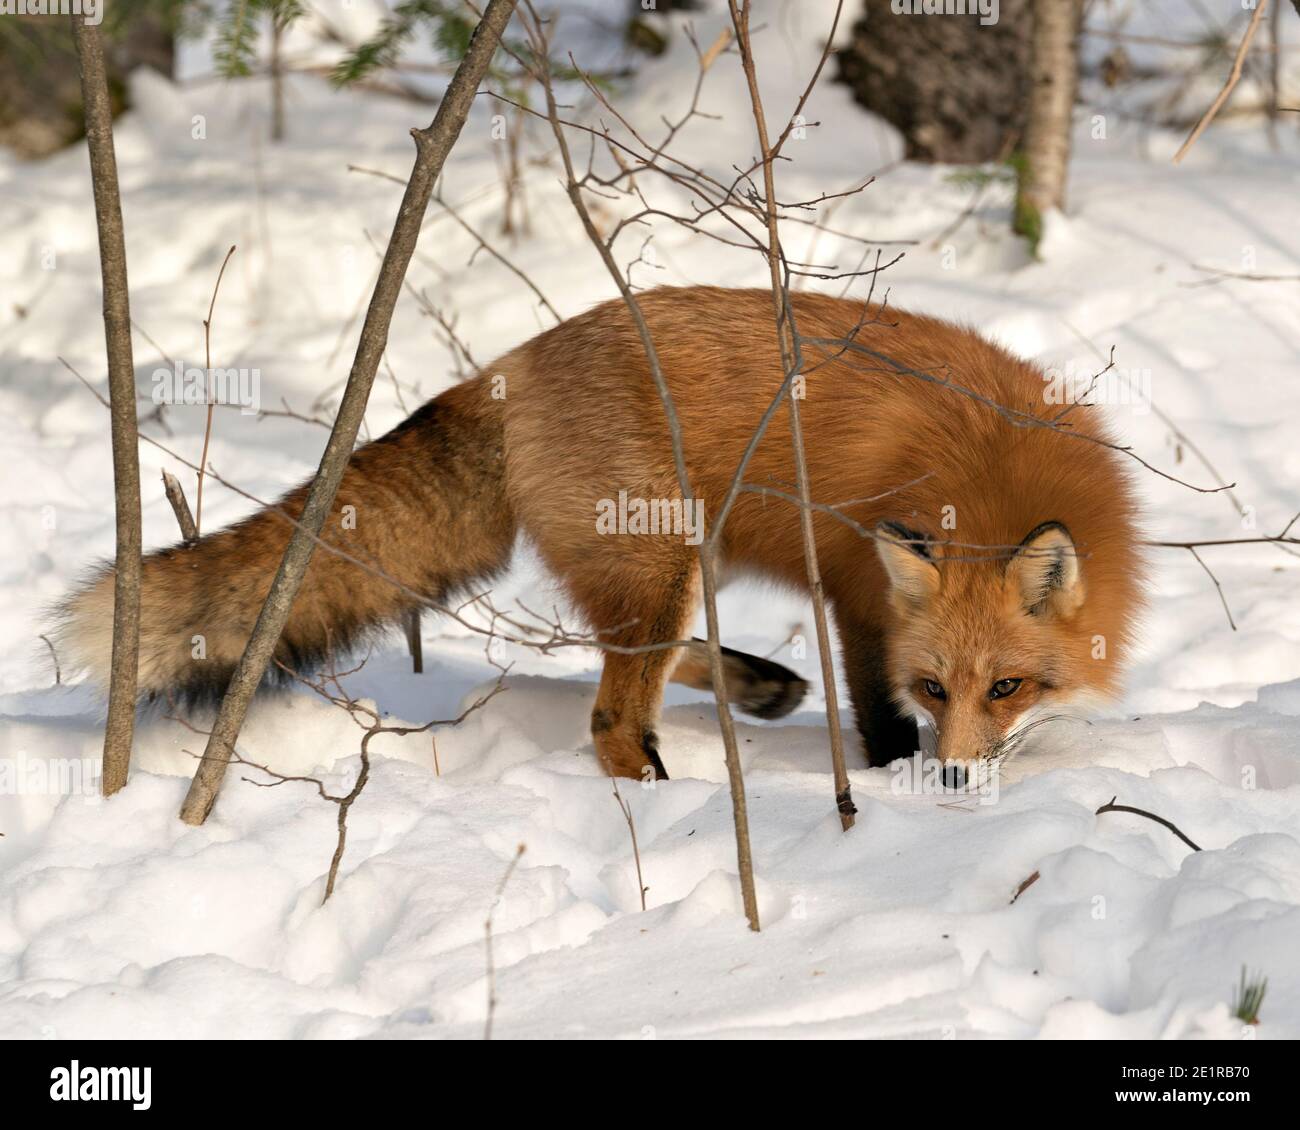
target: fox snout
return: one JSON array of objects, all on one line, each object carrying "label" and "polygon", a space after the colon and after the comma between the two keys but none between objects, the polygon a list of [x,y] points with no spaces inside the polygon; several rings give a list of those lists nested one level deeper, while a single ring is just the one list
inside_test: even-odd
[{"label": "fox snout", "polygon": [[962,787],[968,777],[974,776],[983,767],[991,767],[1002,760],[1011,730],[1004,730],[996,719],[962,719],[960,710],[949,710],[942,713],[948,716],[936,722],[938,729],[938,748],[936,756],[941,764],[944,782],[950,787]]},{"label": "fox snout", "polygon": [[1005,721],[978,708],[963,710],[967,704],[957,703],[955,708],[936,712],[935,723],[938,748],[934,755],[939,764],[939,778],[945,789],[959,791],[981,787],[988,783],[1019,744],[1020,727],[1012,718]]}]

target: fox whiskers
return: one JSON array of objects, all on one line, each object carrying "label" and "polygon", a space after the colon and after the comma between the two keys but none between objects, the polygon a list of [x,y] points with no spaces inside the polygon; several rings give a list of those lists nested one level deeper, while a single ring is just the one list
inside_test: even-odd
[{"label": "fox whiskers", "polygon": [[1053,713],[1031,717],[1013,727],[981,760],[981,764],[987,766],[988,771],[992,772],[998,769],[1020,750],[1029,735],[1039,728],[1052,722],[1063,721],[1087,722],[1075,714]]}]

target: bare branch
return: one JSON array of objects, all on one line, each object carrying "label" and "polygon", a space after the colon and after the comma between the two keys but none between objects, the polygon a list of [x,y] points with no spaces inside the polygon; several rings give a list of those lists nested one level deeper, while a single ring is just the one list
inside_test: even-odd
[{"label": "bare branch", "polygon": [[[790,393],[787,398],[800,510],[800,529],[810,596],[812,601],[825,698],[828,734],[834,778],[836,806],[845,832],[853,826],[855,813],[845,759],[833,657],[815,536],[807,462],[799,409],[799,397]],[[782,386],[788,389],[794,375],[802,369],[794,311],[789,299],[789,286],[782,274],[782,260],[773,165],[791,126],[774,143],[770,144],[750,40],[749,24],[750,2],[728,1],[750,98],[762,163],[768,243],[766,256],[770,273],[776,333],[784,372]],[[798,115],[827,58],[843,3],[837,3],[833,25],[817,67],[795,110]]]},{"label": "bare branch", "polygon": [[613,793],[628,826],[634,858],[641,909],[643,913],[647,908],[646,893],[648,889],[644,882],[640,855],[635,825],[629,804],[623,798],[618,786],[617,778],[611,778]]},{"label": "bare branch", "polygon": [[505,889],[526,848],[525,844],[519,843],[498,885],[484,923],[486,956],[487,1008],[484,1033],[484,1040],[491,1040],[497,1002],[492,939],[492,929],[493,917],[497,906],[504,894]]},{"label": "bare branch", "polygon": [[1164,818],[1139,808],[1115,804],[1116,797],[1112,797],[1111,801],[1098,808],[1094,814],[1098,815],[1108,812],[1122,812],[1142,816],[1166,827],[1191,849],[1198,852],[1203,850],[1172,823]]},{"label": "bare branch", "polygon": [[[539,302],[558,323],[563,320],[559,313],[529,276],[492,245],[474,228],[459,213],[440,193],[435,192],[433,198],[459,226],[476,241],[481,248],[519,278],[535,295]],[[349,171],[367,174],[403,184],[401,179],[385,172],[366,167],[350,164],[347,167]]]},{"label": "bare branch", "polygon": [[1229,77],[1211,105],[1202,116],[1173,158],[1173,164],[1179,164],[1228,99],[1240,79],[1245,59],[1264,12],[1268,6],[1269,0],[1259,0],[1238,48]]},{"label": "bare branch", "polygon": [[1236,632],[1236,626],[1221,585],[1217,577],[1200,556],[1194,547],[1188,546],[1189,552],[1211,580],[1215,587],[1231,629]]},{"label": "bare branch", "polygon": [[332,506],[363,418],[369,393],[386,345],[391,319],[435,181],[465,121],[477,89],[514,10],[516,0],[490,0],[429,128],[411,131],[418,151],[361,333],[353,365],[326,449],[295,529],[250,638],[226,692],[205,753],[181,812],[183,821],[201,825],[211,808],[252,696],[261,681],[307,569],[320,530]]},{"label": "bare branch", "polygon": [[[584,201],[556,101],[548,63],[549,53],[544,26],[530,0],[525,0],[529,16],[524,23],[532,42],[534,58],[540,62],[537,77],[545,98],[547,117],[555,137],[564,170],[566,191],[590,242],[594,246],[621,295],[638,334],[663,411],[670,436],[675,472],[683,500],[693,497],[685,458],[680,420],[648,326],[633,293],[614,258],[608,241],[601,236]],[[746,916],[753,931],[760,928],[748,828],[748,811],[733,718],[728,703],[717,617],[714,545],[707,537],[697,547],[709,647],[711,675],[728,772],[737,847],[738,872]]]},{"label": "bare branch", "polygon": [[216,300],[226,267],[236,248],[233,244],[223,260],[214,287],[207,316],[203,321],[205,346],[205,399],[207,403],[207,409],[203,443],[197,479],[196,514],[195,525],[196,533],[201,530],[204,471],[206,466],[213,420],[213,401],[208,382],[212,371],[211,354],[211,327]]},{"label": "bare branch", "polygon": [[185,544],[192,544],[198,540],[199,535],[195,521],[191,513],[181,485],[178,479],[168,471],[162,470],[162,478],[166,497],[174,512]]}]

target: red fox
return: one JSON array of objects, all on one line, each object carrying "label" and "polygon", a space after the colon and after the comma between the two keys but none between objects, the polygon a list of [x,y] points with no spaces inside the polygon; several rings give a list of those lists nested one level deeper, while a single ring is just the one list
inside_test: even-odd
[{"label": "red fox", "polygon": [[[1048,405],[1043,372],[963,327],[851,301],[799,292],[791,297],[803,345],[802,407],[811,491],[820,568],[843,650],[843,671],[871,766],[916,752],[918,718],[933,723],[944,762],[996,762],[1017,748],[1032,721],[1074,699],[1115,693],[1143,596],[1135,498],[1127,467],[1092,408]],[[451,388],[352,457],[323,537],[437,604],[504,571],[520,536],[530,540],[591,628],[612,644],[635,647],[685,638],[700,604],[696,539],[645,519],[644,501],[666,518],[701,506],[705,524],[716,514],[755,426],[783,379],[768,291],[692,287],[655,289],[638,297],[676,403],[694,500],[681,499],[665,417],[633,321],[621,300],[600,305],[522,344],[473,379]],[[145,557],[139,684],[145,695],[193,695],[222,690],[241,653],[291,530],[283,515],[269,508],[227,529]],[[630,653],[607,651],[591,722],[595,751],[611,775],[665,775],[655,724],[666,681],[709,687],[704,648],[698,645]],[[317,548],[276,656],[295,671],[403,616],[415,600],[343,557]],[[806,589],[798,509],[777,493],[740,494],[720,540],[720,568]],[[114,588],[110,569],[66,599],[59,636],[68,662],[107,680]],[[728,690],[744,709],[776,717],[797,706],[805,684],[779,665],[728,652]],[[795,477],[787,412],[780,410],[752,458],[745,481],[789,495]],[[307,489],[300,486],[278,504],[296,517]],[[204,637],[205,658],[193,659],[195,637]]]}]

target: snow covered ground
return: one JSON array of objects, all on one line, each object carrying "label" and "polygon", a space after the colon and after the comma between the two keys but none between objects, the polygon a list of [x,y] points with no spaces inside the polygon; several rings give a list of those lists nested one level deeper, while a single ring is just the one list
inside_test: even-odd
[{"label": "snow covered ground", "polygon": [[[58,359],[104,387],[97,255],[84,146],[34,165],[0,158],[0,406],[7,421],[0,480],[0,900],[0,1036],[479,1036],[487,1010],[484,922],[518,844],[527,847],[493,912],[497,1036],[1241,1037],[1229,1003],[1243,966],[1269,979],[1256,1036],[1300,1038],[1300,561],[1271,545],[1204,550],[1237,625],[1233,631],[1207,574],[1182,550],[1152,550],[1154,599],[1127,700],[1113,718],[1047,727],[1007,774],[995,805],[897,793],[890,770],[852,769],[858,826],[842,835],[833,810],[819,688],[782,723],[741,725],[763,933],[749,933],[740,909],[728,796],[713,708],[700,694],[673,687],[660,735],[671,782],[621,789],[635,816],[648,908],[643,914],[628,828],[586,735],[599,657],[577,649],[546,657],[507,646],[508,689],[458,727],[429,735],[381,738],[373,778],[353,810],[340,887],[321,908],[337,813],[307,785],[254,788],[234,772],[208,825],[193,830],[175,819],[198,740],[174,721],[143,720],[130,787],[107,803],[92,796],[103,709],[86,686],[55,685],[40,627],[42,609],[113,546],[107,414]],[[941,168],[897,164],[898,139],[827,81],[816,91],[779,183],[786,200],[840,190],[881,168],[876,184],[836,208],[831,227],[871,239],[916,241],[887,276],[892,304],[966,321],[1043,363],[1086,376],[1113,345],[1126,382],[1109,386],[1121,433],[1155,467],[1200,485],[1234,481],[1233,495],[1200,493],[1142,473],[1151,538],[1232,538],[1279,531],[1299,508],[1300,312],[1295,283],[1223,279],[1195,268],[1294,276],[1300,263],[1295,123],[1271,151],[1257,119],[1216,123],[1179,168],[1169,163],[1182,135],[1140,129],[1105,107],[1080,108],[1068,216],[1051,218],[1038,263],[1006,232],[1007,190],[995,185],[954,231],[973,194]],[[259,142],[268,97],[261,83],[172,85],[142,73],[117,131],[141,392],[166,356],[201,365],[203,317],[221,259],[236,244],[213,322],[214,364],[260,368],[263,407],[328,412],[351,360],[356,324],[401,189],[347,168],[350,163],[405,176],[425,107],[293,79],[287,143]],[[501,235],[500,149],[483,99],[447,167],[442,192],[528,272],[564,315],[613,293],[580,235],[551,166],[531,164],[525,174],[532,233],[513,244]],[[549,324],[528,291],[444,217],[432,215],[411,274],[483,362]],[[426,674],[415,676],[396,636],[347,683],[398,722],[451,716],[493,677],[478,636],[426,620]],[[346,790],[358,770],[358,731],[342,712],[303,692],[257,702],[242,737],[244,756]],[[326,433],[309,422],[218,411],[210,458],[217,472],[262,498],[309,474]],[[376,436],[453,379],[451,354],[409,296],[401,302],[367,427]],[[726,642],[789,663],[817,685],[815,654],[782,643],[811,623],[800,599],[741,585],[723,595]],[[752,130],[734,57],[723,57],[705,82],[704,109],[677,151],[721,174],[752,156]],[[824,4],[786,4],[758,37],[768,115],[788,114],[825,34]],[[762,285],[763,263],[661,224],[638,282]],[[616,92],[621,110],[649,129],[687,97],[694,61],[682,40]],[[142,445],[146,545],[176,537],[158,478],[175,460]],[[202,443],[203,409],[173,407],[145,430],[193,461]],[[793,228],[792,251],[852,269],[860,244]],[[555,591],[525,559],[496,596],[546,607]],[[1150,820],[1093,811],[1111,798],[1164,815],[1205,849],[1196,854]],[[253,504],[216,485],[204,495],[205,528],[228,524]],[[695,19],[705,45],[722,25],[717,10]]]}]

